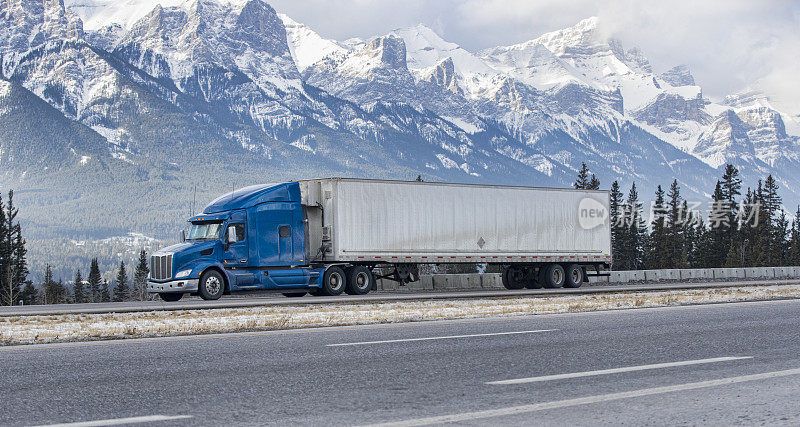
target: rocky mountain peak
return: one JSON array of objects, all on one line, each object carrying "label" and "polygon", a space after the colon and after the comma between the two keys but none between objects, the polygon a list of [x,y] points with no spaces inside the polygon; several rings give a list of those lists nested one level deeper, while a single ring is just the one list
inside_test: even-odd
[{"label": "rocky mountain peak", "polygon": [[688,65],[678,65],[660,75],[662,79],[671,85],[676,87],[685,86],[694,86],[695,82],[694,78],[690,71]]},{"label": "rocky mountain peak", "polygon": [[543,44],[552,52],[559,56],[577,54],[591,54],[601,50],[605,50],[609,49],[608,39],[600,30],[600,21],[598,17],[591,17],[585,19],[570,27],[563,29],[547,33],[535,39],[525,43],[530,45],[539,44]]},{"label": "rocky mountain peak", "polygon": [[432,67],[422,74],[422,79],[442,87],[456,94],[463,95],[463,91],[458,83],[454,63],[452,57],[448,57],[440,61],[436,66]]},{"label": "rocky mountain peak", "polygon": [[407,67],[405,42],[402,39],[392,35],[387,35],[376,38],[369,42],[361,49],[360,53],[364,55],[368,55],[380,61],[381,65],[395,69],[406,69]]}]

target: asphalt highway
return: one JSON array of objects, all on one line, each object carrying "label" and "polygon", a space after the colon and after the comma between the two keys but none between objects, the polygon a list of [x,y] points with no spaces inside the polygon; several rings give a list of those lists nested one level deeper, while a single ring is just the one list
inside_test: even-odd
[{"label": "asphalt highway", "polygon": [[463,425],[754,425],[800,425],[800,300],[775,301],[566,314],[185,337],[10,347],[0,347],[0,425],[43,425],[57,423],[80,423],[162,425],[364,425],[372,424],[423,425],[452,422]]},{"label": "asphalt highway", "polygon": [[604,293],[626,291],[648,291],[690,289],[739,286],[751,286],[800,284],[799,279],[773,279],[767,280],[716,281],[704,282],[678,282],[618,285],[610,284],[585,285],[576,289],[550,289],[518,290],[494,289],[474,291],[433,291],[411,292],[375,292],[361,296],[342,295],[333,297],[316,297],[308,295],[300,298],[288,298],[277,292],[267,292],[261,291],[237,293],[226,295],[216,301],[205,301],[197,297],[185,296],[180,302],[145,301],[75,304],[16,306],[0,306],[0,316],[48,315],[67,314],[117,313],[131,312],[231,308],[298,304],[311,304],[355,302],[397,301],[408,300],[478,298],[513,296],[536,296]]}]

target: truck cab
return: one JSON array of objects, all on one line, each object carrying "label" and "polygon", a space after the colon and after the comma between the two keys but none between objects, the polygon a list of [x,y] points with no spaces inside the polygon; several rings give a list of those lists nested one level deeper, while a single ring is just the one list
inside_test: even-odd
[{"label": "truck cab", "polygon": [[150,276],[148,280],[148,292],[159,293],[163,300],[178,301],[184,293],[198,294],[205,299],[216,299],[232,291],[254,289],[295,291],[287,294],[301,295],[319,288],[325,268],[321,266],[312,266],[309,257],[310,249],[307,244],[308,224],[305,220],[305,208],[301,205],[299,185],[296,181],[282,184],[247,187],[216,199],[204,209],[203,213],[188,219],[189,228],[183,242],[157,251],[150,258]]}]

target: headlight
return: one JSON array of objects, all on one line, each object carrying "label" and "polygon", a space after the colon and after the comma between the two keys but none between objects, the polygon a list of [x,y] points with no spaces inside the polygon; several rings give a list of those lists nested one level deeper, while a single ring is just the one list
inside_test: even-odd
[{"label": "headlight", "polygon": [[192,269],[189,269],[178,272],[175,276],[176,278],[180,278],[185,277],[190,275],[192,271]]}]

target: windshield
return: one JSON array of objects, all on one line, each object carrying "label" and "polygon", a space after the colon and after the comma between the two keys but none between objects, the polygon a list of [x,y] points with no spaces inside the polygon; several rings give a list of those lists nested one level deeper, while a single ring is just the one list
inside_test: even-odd
[{"label": "windshield", "polygon": [[202,223],[192,223],[191,227],[186,240],[203,240],[218,239],[222,228],[222,222],[204,222]]}]

